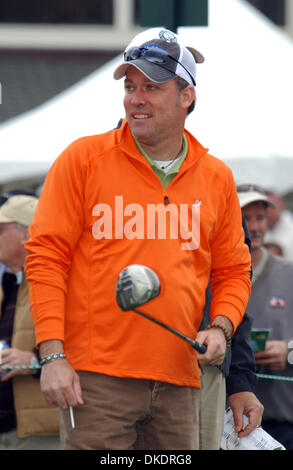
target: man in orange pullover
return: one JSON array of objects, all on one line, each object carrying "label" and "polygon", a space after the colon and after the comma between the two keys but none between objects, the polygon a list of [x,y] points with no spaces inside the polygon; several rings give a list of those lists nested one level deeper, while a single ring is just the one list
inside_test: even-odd
[{"label": "man in orange pullover", "polygon": [[[242,320],[250,293],[250,255],[244,240],[239,203],[231,171],[225,164],[211,155],[184,127],[186,116],[193,108],[195,101],[196,65],[205,59],[196,49],[183,46],[175,33],[157,28],[149,30],[137,36],[125,51],[123,63],[114,71],[114,79],[126,78],[124,104],[126,117],[120,128],[105,134],[82,138],[72,143],[57,159],[48,174],[31,229],[31,237],[26,246],[29,253],[26,268],[37,340],[43,360],[41,379],[42,389],[48,401],[61,409],[61,438],[64,449],[198,449],[198,417],[200,378],[200,365],[216,365],[222,362],[233,333]],[[130,312],[122,313],[116,302],[115,287],[118,276],[122,269],[131,264],[147,265],[157,273],[161,282],[161,293],[145,307],[159,320],[207,345],[206,354],[199,354],[186,343],[163,329]],[[205,291],[210,278],[212,287],[211,325],[198,333],[205,301]],[[75,429],[70,426],[69,407],[74,407]]]}]

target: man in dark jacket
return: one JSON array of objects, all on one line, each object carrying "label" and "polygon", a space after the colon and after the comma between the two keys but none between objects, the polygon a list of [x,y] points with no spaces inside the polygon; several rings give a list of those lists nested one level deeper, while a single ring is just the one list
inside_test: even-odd
[{"label": "man in dark jacket", "polygon": [[[246,313],[232,338],[231,346],[227,351],[224,361],[221,366],[207,366],[202,368],[202,381],[200,415],[200,446],[201,450],[219,450],[223,427],[226,399],[233,412],[235,425],[235,429],[239,437],[247,435],[260,425],[263,412],[263,406],[257,398],[254,392],[256,384],[255,365],[254,355],[251,348],[248,343],[249,334],[251,329],[252,320]],[[206,294],[206,302],[203,320],[200,329],[204,329],[210,322],[209,315],[209,311],[212,293],[208,287]],[[245,235],[245,243],[250,247],[250,238],[244,217],[242,218]],[[249,420],[247,426],[243,430],[243,415],[247,416]]]}]

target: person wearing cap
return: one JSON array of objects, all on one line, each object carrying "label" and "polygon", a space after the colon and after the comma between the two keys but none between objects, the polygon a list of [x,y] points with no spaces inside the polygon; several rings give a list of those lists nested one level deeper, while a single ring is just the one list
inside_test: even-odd
[{"label": "person wearing cap", "polygon": [[[255,353],[256,364],[260,367],[260,375],[255,392],[264,407],[262,427],[277,440],[288,450],[293,450],[293,403],[292,386],[289,381],[293,379],[293,365],[288,362],[289,349],[288,344],[293,336],[293,323],[292,319],[293,301],[292,281],[293,277],[293,262],[272,254],[263,246],[268,224],[268,210],[273,204],[263,188],[253,185],[239,185],[237,189],[240,203],[251,238],[251,255],[253,272],[252,291],[246,310],[253,320],[253,329],[269,329],[270,333],[264,351]],[[278,377],[285,377],[289,380],[283,380]]]},{"label": "person wearing cap", "polygon": [[2,346],[0,350],[0,450],[48,450],[59,449],[58,422],[58,415],[55,409],[48,406],[40,389],[38,356],[35,350],[35,336],[29,302],[27,282],[23,272],[23,268],[27,253],[25,249],[25,243],[28,237],[28,228],[34,215],[38,199],[34,197],[25,195],[16,195],[7,198],[0,208],[0,260],[7,268],[3,276],[0,292],[1,311],[0,316],[0,342]]},{"label": "person wearing cap", "polygon": [[288,260],[293,261],[293,221],[292,212],[287,209],[285,199],[279,194],[271,190],[266,192],[269,199],[273,204],[275,206],[268,209],[268,229],[267,229],[264,242],[271,245],[273,250],[274,249],[279,252],[279,254]]},{"label": "person wearing cap", "polygon": [[[174,32],[155,27],[136,36],[124,53],[123,60],[114,72],[114,79],[124,79],[124,105],[126,117],[120,127],[104,134],[81,138],[71,144],[57,159],[48,173],[26,246],[29,253],[26,264],[36,336],[42,362],[41,385],[48,402],[60,408],[60,429],[63,449],[198,449],[198,419],[200,387],[200,364],[218,364],[222,362],[233,333],[242,320],[250,293],[250,255],[244,240],[240,208],[232,173],[225,164],[213,156],[184,127],[187,114],[194,108],[197,64],[203,61],[203,56],[193,47],[185,47]],[[206,345],[207,351],[200,355],[184,341],[132,312],[122,312],[116,301],[115,288],[119,273],[132,263],[146,265],[157,273],[161,284],[160,295],[143,307],[163,322]],[[213,294],[211,309],[211,325],[198,333],[210,271]],[[76,425],[73,430],[70,419],[73,413]]]},{"label": "person wearing cap", "polygon": [[[0,208],[9,198],[10,197],[14,195],[24,194],[26,195],[35,196],[35,194],[31,191],[26,189],[20,188],[14,188],[16,189],[12,189],[1,194],[0,199]],[[2,277],[6,269],[7,269],[4,264],[0,262],[0,284],[1,286]]]}]

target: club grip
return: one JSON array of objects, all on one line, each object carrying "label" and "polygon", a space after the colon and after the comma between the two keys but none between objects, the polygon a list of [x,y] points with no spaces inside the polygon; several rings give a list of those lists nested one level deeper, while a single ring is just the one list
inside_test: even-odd
[{"label": "club grip", "polygon": [[194,343],[193,348],[195,349],[202,354],[204,354],[206,352],[207,348],[207,346],[196,341],[194,341]]}]

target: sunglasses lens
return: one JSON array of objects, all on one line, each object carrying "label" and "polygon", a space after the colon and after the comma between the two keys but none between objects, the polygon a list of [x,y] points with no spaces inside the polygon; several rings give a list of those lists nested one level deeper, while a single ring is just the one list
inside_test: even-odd
[{"label": "sunglasses lens", "polygon": [[145,47],[140,48],[136,47],[134,47],[127,50],[124,54],[124,60],[126,61],[130,61],[138,59],[139,57],[143,57],[144,58],[150,62],[160,64],[165,63],[168,56],[168,54],[163,50],[149,49]]},{"label": "sunglasses lens", "polygon": [[149,61],[150,62],[154,63],[159,64],[165,63],[165,60],[162,58],[155,57],[152,55],[146,55],[145,59]]},{"label": "sunglasses lens", "polygon": [[126,61],[130,61],[135,60],[141,56],[141,52],[139,48],[138,47],[134,47],[132,48],[131,48],[124,53],[124,58]]},{"label": "sunglasses lens", "polygon": [[168,55],[164,50],[152,49],[154,48],[150,49],[145,49],[145,51],[143,54],[148,61],[155,63],[159,63],[159,64],[167,62],[166,61],[166,57],[167,59]]}]

